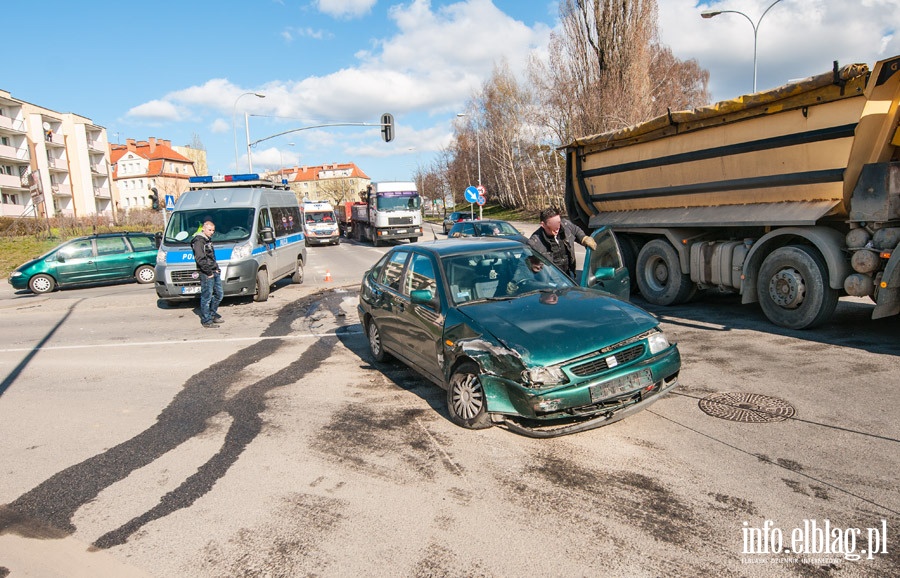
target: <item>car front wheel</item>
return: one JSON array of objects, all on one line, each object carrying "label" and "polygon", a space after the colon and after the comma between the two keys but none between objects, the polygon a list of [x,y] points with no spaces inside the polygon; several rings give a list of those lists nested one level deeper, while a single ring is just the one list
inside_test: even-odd
[{"label": "car front wheel", "polygon": [[56,286],[55,280],[50,276],[42,274],[38,274],[31,278],[29,282],[29,289],[36,294],[42,294],[52,292]]},{"label": "car front wheel", "polygon": [[451,421],[460,426],[469,429],[483,429],[491,427],[490,417],[488,413],[485,393],[479,378],[479,368],[475,363],[465,362],[452,375],[447,393],[447,404]]}]

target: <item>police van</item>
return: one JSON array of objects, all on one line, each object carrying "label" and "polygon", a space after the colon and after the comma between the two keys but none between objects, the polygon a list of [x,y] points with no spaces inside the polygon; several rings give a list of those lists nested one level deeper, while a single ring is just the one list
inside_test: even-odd
[{"label": "police van", "polygon": [[221,272],[224,296],[252,296],[255,301],[266,301],[272,284],[285,277],[291,277],[294,283],[302,283],[306,252],[299,203],[292,192],[270,181],[260,179],[257,174],[190,177],[189,189],[181,194],[168,221],[158,252],[156,264],[156,291],[159,298],[167,300],[181,300],[200,295],[200,276],[194,262],[191,242],[206,220],[213,220],[216,230],[211,240]]},{"label": "police van", "polygon": [[328,244],[335,245],[339,244],[341,235],[334,209],[330,202],[316,201],[304,201],[301,207],[303,218],[304,232],[307,246],[315,244]]}]

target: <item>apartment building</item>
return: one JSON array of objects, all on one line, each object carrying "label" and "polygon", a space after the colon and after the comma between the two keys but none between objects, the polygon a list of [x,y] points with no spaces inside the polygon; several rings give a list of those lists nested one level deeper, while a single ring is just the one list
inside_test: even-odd
[{"label": "apartment building", "polygon": [[0,215],[17,217],[70,216],[77,217],[95,215],[112,216],[115,205],[111,188],[108,140],[105,128],[95,124],[88,118],[71,113],[60,113],[13,97],[9,92],[0,90]]},{"label": "apartment building", "polygon": [[[127,211],[143,208],[151,208],[150,189],[156,188],[162,202],[167,194],[177,198],[183,192],[188,189],[190,177],[197,176],[193,160],[176,151],[169,140],[151,137],[146,141],[137,141],[128,138],[125,144],[112,144],[111,149],[111,158],[113,179],[117,190],[119,209]],[[205,166],[205,151],[191,149],[202,157],[202,162]]]},{"label": "apartment building", "polygon": [[269,178],[279,180],[286,178],[291,189],[301,202],[305,200],[325,200],[335,203],[341,203],[345,201],[359,201],[359,193],[364,190],[371,181],[369,177],[353,163],[332,163],[316,166],[307,166],[287,168],[270,174]]}]

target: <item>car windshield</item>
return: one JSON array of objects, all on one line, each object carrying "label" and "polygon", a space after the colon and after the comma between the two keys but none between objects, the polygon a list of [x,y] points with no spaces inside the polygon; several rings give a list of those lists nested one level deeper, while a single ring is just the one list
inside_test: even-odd
[{"label": "car windshield", "polygon": [[377,195],[377,207],[379,211],[396,211],[419,210],[421,202],[419,196],[414,192],[388,192]]},{"label": "car windshield", "polygon": [[166,244],[189,244],[195,235],[200,231],[205,220],[212,220],[216,228],[212,241],[216,242],[229,241],[240,241],[248,239],[253,226],[254,210],[249,208],[233,208],[229,209],[209,209],[174,212],[170,219],[164,236]]},{"label": "car windshield", "polygon": [[334,217],[333,213],[329,211],[330,212],[309,212],[305,213],[305,219],[307,223],[330,223],[334,222]]},{"label": "car windshield", "polygon": [[495,222],[487,222],[477,224],[478,231],[481,236],[506,236],[519,235],[520,233],[517,229],[508,223],[503,221],[497,221]]},{"label": "car windshield", "polygon": [[547,260],[524,245],[520,247],[486,251],[442,258],[442,262],[450,292],[450,298],[457,305],[488,299],[508,299],[537,291],[549,291],[572,287],[575,283],[547,261]]}]

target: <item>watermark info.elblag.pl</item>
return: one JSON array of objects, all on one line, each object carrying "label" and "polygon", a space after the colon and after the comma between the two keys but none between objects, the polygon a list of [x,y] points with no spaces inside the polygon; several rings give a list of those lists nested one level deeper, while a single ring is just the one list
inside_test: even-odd
[{"label": "watermark info.elblag.pl", "polygon": [[767,519],[760,527],[751,526],[749,521],[743,522],[742,535],[742,563],[752,564],[767,563],[790,563],[794,562],[815,563],[835,563],[841,560],[857,561],[863,559],[871,560],[888,553],[888,531],[886,519],[874,527],[862,528],[843,528],[832,524],[828,519],[821,521],[804,519],[801,525],[784,531],[772,521]]}]

